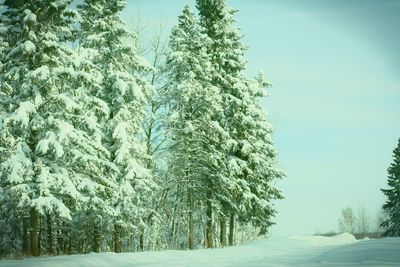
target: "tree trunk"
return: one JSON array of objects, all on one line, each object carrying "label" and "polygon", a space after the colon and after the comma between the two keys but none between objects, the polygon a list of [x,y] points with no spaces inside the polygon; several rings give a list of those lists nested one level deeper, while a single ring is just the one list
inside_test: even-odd
[{"label": "tree trunk", "polygon": [[63,252],[67,255],[70,255],[71,254],[72,242],[71,234],[69,232],[68,237],[68,245],[65,252]]},{"label": "tree trunk", "polygon": [[114,225],[114,252],[117,253],[121,253],[121,239],[120,241],[121,231],[120,233],[121,227],[119,225],[115,224]]},{"label": "tree trunk", "polygon": [[82,237],[79,242],[79,254],[84,254],[84,240]]},{"label": "tree trunk", "polygon": [[55,254],[60,255],[62,252],[62,226],[61,221],[57,216],[55,224],[57,230],[55,232],[56,235],[55,238],[56,243]]},{"label": "tree trunk", "polygon": [[170,248],[176,248],[174,247],[175,239],[175,226],[176,222],[175,221],[177,205],[177,201],[176,200],[174,207],[171,226],[171,231],[169,237],[169,244]]},{"label": "tree trunk", "polygon": [[194,208],[193,189],[193,182],[190,177],[188,177],[189,181],[188,195],[189,213],[188,224],[189,222],[188,237],[188,245],[190,250],[193,250],[194,248],[194,231],[193,212]]},{"label": "tree trunk", "polygon": [[71,242],[70,241],[70,237],[68,229],[69,229],[66,223],[64,221],[63,224],[62,234],[63,242],[63,254],[68,256],[70,248],[69,247]]},{"label": "tree trunk", "polygon": [[95,253],[99,253],[100,251],[100,239],[101,239],[100,235],[100,231],[97,225],[94,225],[93,242],[93,250]]},{"label": "tree trunk", "polygon": [[53,255],[53,237],[52,222],[51,215],[49,214],[46,215],[47,233],[47,251],[48,255]]},{"label": "tree trunk", "polygon": [[206,210],[206,220],[207,218],[206,227],[206,235],[207,239],[206,246],[208,248],[213,248],[213,232],[212,213],[212,193],[210,189],[207,191]]},{"label": "tree trunk", "polygon": [[206,248],[207,248],[207,234],[206,227],[207,229],[207,224],[204,225],[203,234],[204,242],[203,247]]},{"label": "tree trunk", "polygon": [[22,219],[23,217],[22,225],[23,223],[22,243],[22,247],[23,253],[27,256],[29,256],[29,237],[28,233],[29,225],[29,216],[23,216]]},{"label": "tree trunk", "polygon": [[139,240],[139,249],[140,251],[144,251],[144,229],[141,229]]},{"label": "tree trunk", "polygon": [[39,224],[38,229],[39,227],[38,240],[38,244],[39,256],[41,253],[41,245],[43,229],[42,217],[39,213]]},{"label": "tree trunk", "polygon": [[127,241],[127,248],[129,252],[133,252],[134,251],[133,244],[133,238],[131,234],[130,234]]},{"label": "tree trunk", "polygon": [[229,246],[232,246],[234,242],[234,215],[233,212],[230,216],[229,233]]},{"label": "tree trunk", "polygon": [[222,247],[226,246],[226,224],[225,217],[222,217],[220,223],[220,243]]},{"label": "tree trunk", "polygon": [[39,256],[40,255],[39,246],[38,232],[39,228],[39,215],[36,209],[35,208],[31,208],[30,215],[30,239],[31,255],[35,257]]},{"label": "tree trunk", "polygon": [[[179,242],[179,240],[178,236],[179,238],[180,228],[180,221],[178,218],[176,221],[174,234],[174,238],[173,242],[174,240],[173,246],[174,244],[175,249],[180,249]],[[178,217],[179,218],[181,218],[182,215],[180,211]]]}]

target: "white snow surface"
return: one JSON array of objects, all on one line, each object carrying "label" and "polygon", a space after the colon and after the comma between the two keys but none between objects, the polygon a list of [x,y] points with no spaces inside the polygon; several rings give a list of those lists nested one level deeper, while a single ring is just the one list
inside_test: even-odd
[{"label": "white snow surface", "polygon": [[165,266],[234,266],[239,267],[243,266],[293,267],[291,266],[310,267],[338,266],[343,267],[368,266],[373,267],[400,266],[400,238],[388,238],[373,240],[356,241],[351,234],[342,234],[334,237],[308,236],[277,237],[251,242],[233,247],[207,250],[183,251],[171,251],[132,253],[107,253],[50,257],[10,261],[0,261],[0,266],[14,267],[102,267],[111,266],[115,267],[146,266],[158,267]]}]

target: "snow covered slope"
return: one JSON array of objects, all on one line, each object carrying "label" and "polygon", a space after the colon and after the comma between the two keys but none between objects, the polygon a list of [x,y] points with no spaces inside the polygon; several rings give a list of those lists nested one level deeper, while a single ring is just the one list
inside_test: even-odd
[{"label": "snow covered slope", "polygon": [[186,251],[171,251],[115,254],[107,253],[52,257],[45,257],[34,259],[28,259],[20,261],[0,261],[0,267],[106,267],[163,266],[232,266],[236,267],[247,266],[289,267],[293,266],[310,267],[338,266],[343,267],[368,266],[372,267],[400,266],[400,238],[388,238],[377,240],[356,241],[351,234],[343,234],[335,237],[305,236],[277,237],[253,242],[230,248],[208,250]]}]

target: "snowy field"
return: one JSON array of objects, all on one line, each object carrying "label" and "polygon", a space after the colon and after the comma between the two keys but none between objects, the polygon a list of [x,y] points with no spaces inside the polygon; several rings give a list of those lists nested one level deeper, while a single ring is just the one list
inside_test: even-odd
[{"label": "snowy field", "polygon": [[356,241],[351,234],[343,234],[335,237],[305,236],[275,237],[229,248],[220,249],[189,251],[171,251],[115,254],[108,253],[37,258],[18,261],[0,261],[0,267],[109,267],[158,266],[238,266],[266,266],[270,267],[299,266],[305,267],[332,266],[350,267],[369,266],[379,267],[392,266],[400,266],[400,238],[389,238],[373,240]]}]

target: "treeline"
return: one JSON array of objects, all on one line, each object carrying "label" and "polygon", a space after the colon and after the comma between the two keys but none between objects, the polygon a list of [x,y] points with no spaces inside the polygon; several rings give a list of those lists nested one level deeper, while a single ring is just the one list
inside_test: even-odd
[{"label": "treeline", "polygon": [[126,29],[120,15],[126,4],[123,0],[86,0],[75,9],[71,9],[71,0],[47,0],[21,1],[0,0],[0,256],[5,257],[31,256],[111,251],[132,251],[225,246],[267,233],[275,213],[273,200],[282,198],[281,192],[274,186],[274,180],[284,176],[276,164],[277,154],[272,141],[272,130],[260,102],[269,84],[260,73],[254,80],[245,77],[246,60],[244,56],[246,48],[241,42],[241,35],[234,21],[235,11],[225,6],[224,0],[197,0],[198,16],[186,6],[171,34],[168,49],[164,49],[157,40],[153,44],[151,64],[140,55],[137,36]]},{"label": "treeline", "polygon": [[383,235],[383,230],[380,225],[384,219],[384,213],[379,213],[374,221],[367,213],[365,207],[361,206],[355,211],[352,207],[349,207],[342,209],[341,215],[338,221],[338,225],[339,233],[343,233],[345,232],[350,233],[354,235],[356,239],[373,238],[381,238]]},{"label": "treeline", "polygon": [[374,238],[375,239],[384,237],[384,229],[381,225],[384,220],[386,216],[384,211],[380,210],[376,217],[376,218],[371,217],[364,206],[360,206],[356,209],[349,206],[341,210],[341,214],[338,220],[338,230],[334,230],[327,232],[315,232],[314,235],[321,236],[331,237],[343,233],[349,233],[353,235],[356,239]]}]

